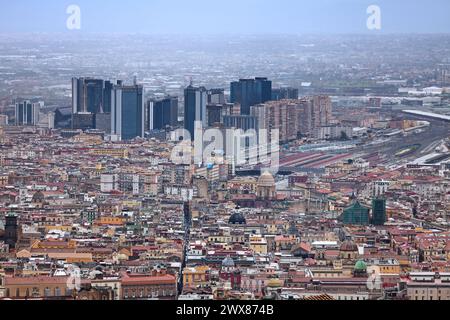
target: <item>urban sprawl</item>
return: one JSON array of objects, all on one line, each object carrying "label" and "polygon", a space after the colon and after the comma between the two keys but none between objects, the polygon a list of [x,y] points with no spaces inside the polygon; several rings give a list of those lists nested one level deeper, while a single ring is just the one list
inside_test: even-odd
[{"label": "urban sprawl", "polygon": [[[226,87],[209,86],[192,73],[182,82],[155,72],[155,79],[122,73],[125,80],[76,73],[63,77],[65,82],[38,89],[30,68],[14,73],[9,65],[28,65],[45,54],[25,47],[17,56],[0,50],[4,62],[0,69],[0,299],[11,300],[390,300],[450,300],[450,61],[430,61],[394,70],[385,62],[385,75],[370,72],[383,53],[375,53],[370,61],[357,56],[342,57],[340,64],[326,55],[305,59],[311,81],[283,80],[263,74],[229,81]],[[225,133],[232,128],[244,133],[267,132],[269,137],[276,132],[277,164],[238,162],[231,150],[246,149],[250,142],[247,135],[238,139]],[[193,160],[196,131],[202,136],[209,128],[223,133],[222,140],[200,161]],[[188,164],[174,161],[175,150],[186,150]],[[71,71],[59,68],[47,72],[65,75]],[[320,69],[334,75],[325,81],[326,72],[315,78]],[[179,132],[189,133],[192,140],[180,138]],[[361,79],[342,86],[346,78]],[[301,46],[308,52],[315,46]],[[285,62],[289,57],[274,56]]]}]

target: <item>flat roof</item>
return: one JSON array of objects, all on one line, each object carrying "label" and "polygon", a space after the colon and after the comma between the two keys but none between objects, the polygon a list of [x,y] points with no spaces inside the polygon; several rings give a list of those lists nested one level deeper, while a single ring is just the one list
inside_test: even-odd
[{"label": "flat roof", "polygon": [[440,114],[428,112],[416,110],[402,110],[402,112],[409,114],[427,117],[443,120],[448,121],[450,121],[450,116],[448,116]]}]

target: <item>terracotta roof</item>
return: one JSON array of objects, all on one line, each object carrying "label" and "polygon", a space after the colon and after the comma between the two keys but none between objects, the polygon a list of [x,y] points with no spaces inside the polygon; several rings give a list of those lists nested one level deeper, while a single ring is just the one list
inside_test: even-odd
[{"label": "terracotta roof", "polygon": [[144,285],[165,284],[175,284],[176,280],[175,276],[171,275],[152,276],[140,275],[130,275],[126,274],[122,279],[122,285]]},{"label": "terracotta roof", "polygon": [[304,300],[313,301],[332,301],[336,300],[332,297],[326,294],[321,294],[323,295],[312,296],[305,298],[304,299]]}]

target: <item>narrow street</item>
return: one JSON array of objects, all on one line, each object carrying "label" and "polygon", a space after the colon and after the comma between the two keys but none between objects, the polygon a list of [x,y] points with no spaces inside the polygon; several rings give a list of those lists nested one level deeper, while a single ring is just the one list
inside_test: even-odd
[{"label": "narrow street", "polygon": [[189,247],[190,232],[192,220],[191,217],[191,213],[189,201],[184,204],[184,226],[185,230],[184,239],[183,250],[182,263],[180,269],[178,283],[178,295],[181,295],[183,291],[183,272],[187,262],[187,255]]}]

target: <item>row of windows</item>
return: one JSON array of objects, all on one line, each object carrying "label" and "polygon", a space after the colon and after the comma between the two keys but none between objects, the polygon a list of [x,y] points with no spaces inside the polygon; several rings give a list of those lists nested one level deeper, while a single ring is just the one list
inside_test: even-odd
[{"label": "row of windows", "polygon": [[[53,290],[49,288],[48,287],[43,290],[43,295],[41,291],[42,290],[37,287],[33,287],[32,289],[28,288],[27,287],[25,291],[21,291],[18,287],[15,291],[15,295],[12,297],[32,297],[36,298],[43,297],[55,297],[68,296],[72,295],[73,291],[70,289],[65,289],[65,293],[64,290],[58,287],[54,288]],[[6,295],[7,297],[11,297],[11,293],[9,288],[6,291]]]},{"label": "row of windows", "polygon": [[170,296],[174,296],[176,295],[174,290],[164,290],[160,291],[159,289],[158,291],[139,289],[141,290],[124,290],[124,299],[128,299],[130,298],[134,299],[139,298],[156,298],[161,296],[163,297]]}]

